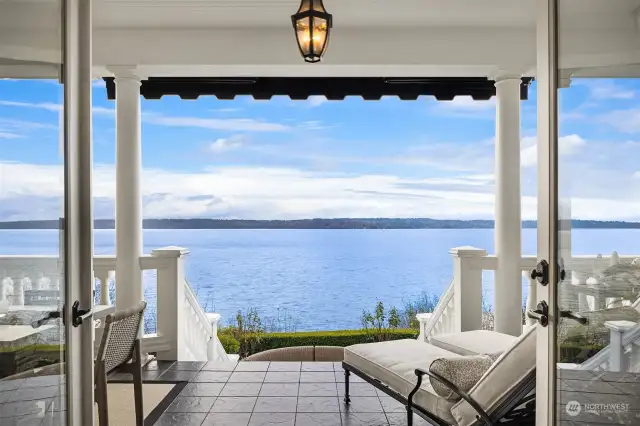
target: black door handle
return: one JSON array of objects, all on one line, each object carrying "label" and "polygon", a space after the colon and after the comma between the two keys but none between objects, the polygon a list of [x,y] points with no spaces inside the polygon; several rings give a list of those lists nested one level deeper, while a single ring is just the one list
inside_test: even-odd
[{"label": "black door handle", "polygon": [[584,325],[588,324],[588,320],[587,318],[568,310],[561,310],[560,312],[560,316],[564,318],[568,318],[576,321],[583,325]]},{"label": "black door handle", "polygon": [[537,306],[537,310],[531,310],[531,309],[527,311],[527,317],[533,319],[537,320],[541,326],[546,327],[548,324],[548,305],[545,301],[541,301]]},{"label": "black door handle", "polygon": [[72,324],[74,327],[78,327],[83,324],[84,320],[91,318],[92,314],[92,309],[83,310],[79,309],[80,302],[76,300],[72,306]]},{"label": "black door handle", "polygon": [[530,275],[531,279],[536,279],[541,285],[546,286],[549,282],[549,265],[546,260],[542,260],[537,264],[536,269],[532,270]]}]

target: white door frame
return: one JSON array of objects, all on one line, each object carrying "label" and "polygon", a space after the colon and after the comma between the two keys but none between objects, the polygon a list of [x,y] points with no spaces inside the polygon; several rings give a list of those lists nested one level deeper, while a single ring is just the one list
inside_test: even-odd
[{"label": "white door frame", "polygon": [[92,45],[91,0],[63,0],[63,51],[62,82],[64,86],[64,126],[65,188],[64,230],[65,304],[67,418],[68,426],[91,426],[94,420],[93,347],[93,322],[90,316],[78,327],[73,327],[71,308],[74,301],[79,301],[81,309],[91,309],[93,302],[93,226],[92,203],[92,147],[91,90],[92,64],[91,51]]},{"label": "white door frame", "polygon": [[549,284],[545,286],[538,284],[537,291],[538,301],[545,301],[549,304],[548,326],[539,328],[537,335],[536,416],[536,426],[547,426],[556,424],[556,349],[557,303],[556,299],[559,270],[552,265],[558,265],[558,155],[557,136],[558,102],[557,95],[558,79],[557,0],[537,0],[537,64],[538,118],[537,136],[538,142],[538,215],[537,219],[538,241],[538,260],[546,260],[549,264]]}]

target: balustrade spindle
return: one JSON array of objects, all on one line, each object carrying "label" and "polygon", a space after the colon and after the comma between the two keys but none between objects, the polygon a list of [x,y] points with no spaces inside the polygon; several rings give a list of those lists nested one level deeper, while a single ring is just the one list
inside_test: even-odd
[{"label": "balustrade spindle", "polygon": [[14,274],[11,279],[12,283],[12,294],[11,301],[13,305],[24,306],[25,304],[24,283],[25,279],[23,273]]},{"label": "balustrade spindle", "polygon": [[100,296],[99,305],[111,305],[111,302],[109,292],[109,280],[111,276],[111,272],[107,269],[95,269],[95,277],[99,280],[100,290]]}]

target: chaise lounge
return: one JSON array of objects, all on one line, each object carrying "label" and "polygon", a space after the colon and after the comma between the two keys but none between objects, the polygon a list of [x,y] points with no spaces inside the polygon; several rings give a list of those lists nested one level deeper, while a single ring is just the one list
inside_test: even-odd
[{"label": "chaise lounge", "polygon": [[355,374],[407,407],[407,425],[412,426],[414,413],[435,425],[449,426],[494,425],[512,422],[518,425],[533,425],[535,421],[535,405],[536,327],[528,328],[519,338],[495,332],[480,330],[433,337],[429,343],[413,340],[402,340],[355,345],[345,348],[345,358],[342,365],[345,371],[345,403],[350,403],[349,388],[349,374]]}]

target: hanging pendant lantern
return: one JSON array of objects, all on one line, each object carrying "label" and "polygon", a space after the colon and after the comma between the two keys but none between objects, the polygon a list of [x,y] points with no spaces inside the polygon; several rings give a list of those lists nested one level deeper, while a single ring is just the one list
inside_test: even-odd
[{"label": "hanging pendant lantern", "polygon": [[327,12],[323,4],[322,0],[302,0],[298,12],[291,17],[299,49],[301,54],[306,62],[315,63],[320,62],[328,46],[330,34],[330,30],[332,26],[332,15]]}]

